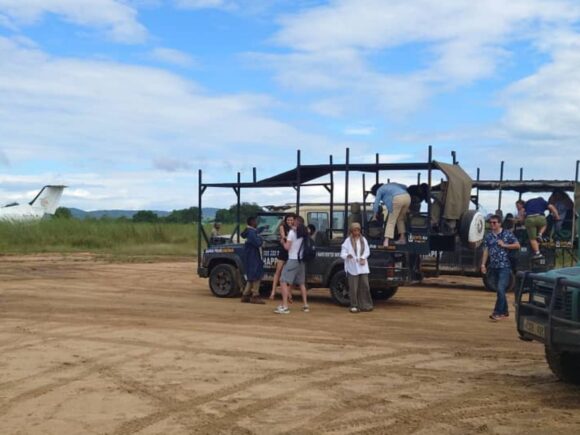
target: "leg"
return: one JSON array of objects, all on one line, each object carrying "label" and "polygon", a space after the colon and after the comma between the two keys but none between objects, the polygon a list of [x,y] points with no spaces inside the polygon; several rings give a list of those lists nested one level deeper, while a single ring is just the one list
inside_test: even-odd
[{"label": "leg", "polygon": [[252,283],[251,281],[247,281],[241,297],[241,302],[245,303],[249,303],[251,298],[252,292]]},{"label": "leg", "polygon": [[397,219],[397,229],[399,233],[399,241],[404,243],[405,239],[405,234],[406,230],[405,223],[411,200],[410,195],[406,194],[398,195],[394,198],[393,202],[393,206],[395,209],[397,203],[399,207],[399,211]]},{"label": "leg", "polygon": [[544,216],[534,216],[526,218],[525,222],[525,226],[528,233],[529,241],[534,254],[539,256],[540,252],[539,247],[539,243],[537,239],[538,235],[538,230],[542,230],[546,225],[546,220]]},{"label": "leg", "polygon": [[394,238],[394,231],[396,223],[398,217],[397,210],[394,204],[393,205],[393,212],[388,214],[386,223],[384,237],[385,235],[385,242],[386,242],[385,246],[388,246],[388,240]]},{"label": "leg", "polygon": [[[491,285],[491,286],[496,293],[497,295],[497,288],[498,272],[497,274],[498,269],[494,269],[490,268],[488,269],[487,270],[487,274],[488,280]],[[500,314],[497,310],[497,298],[496,301],[495,305],[493,309],[493,315]]]},{"label": "leg", "polygon": [[359,275],[353,275],[347,274],[347,279],[349,291],[350,307],[353,308],[359,308],[358,288],[359,286]]},{"label": "leg", "polygon": [[363,311],[371,311],[373,308],[373,303],[370,291],[370,287],[368,278],[368,274],[360,274],[359,277],[359,282],[358,295],[360,307],[359,308]]},{"label": "leg", "polygon": [[307,289],[305,285],[306,284],[301,284],[300,287],[301,294],[302,296],[303,306],[303,310],[307,312],[309,311],[309,308],[307,298]]},{"label": "leg", "polygon": [[282,302],[282,306],[285,308],[289,307],[288,306],[288,284],[284,282],[281,282]]},{"label": "leg", "polygon": [[275,274],[273,278],[271,294],[270,295],[270,299],[274,300],[276,292],[276,289],[278,286],[281,273],[283,267],[285,262],[282,260],[278,259],[276,265],[276,269]]},{"label": "leg", "polygon": [[257,304],[265,304],[265,303],[261,298],[259,292],[260,284],[261,280],[251,281],[251,292],[250,303]]},{"label": "leg", "polygon": [[497,285],[496,289],[497,293],[496,305],[495,303],[494,313],[498,315],[508,315],[509,313],[507,299],[506,294],[509,283],[511,272],[510,268],[502,268],[497,270]]}]

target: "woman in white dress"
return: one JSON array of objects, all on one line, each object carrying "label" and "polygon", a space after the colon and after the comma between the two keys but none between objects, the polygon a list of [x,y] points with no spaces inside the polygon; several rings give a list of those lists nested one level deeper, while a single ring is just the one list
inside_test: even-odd
[{"label": "woman in white dress", "polygon": [[342,244],[341,255],[344,261],[344,265],[347,276],[349,290],[350,304],[350,312],[357,313],[360,311],[371,311],[373,306],[368,277],[369,273],[368,258],[370,254],[370,249],[367,241],[361,234],[361,225],[355,222],[350,225],[349,236]]}]

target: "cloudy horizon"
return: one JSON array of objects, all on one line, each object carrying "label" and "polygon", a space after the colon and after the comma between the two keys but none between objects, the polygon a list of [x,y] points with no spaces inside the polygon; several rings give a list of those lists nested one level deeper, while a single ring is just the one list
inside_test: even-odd
[{"label": "cloudy horizon", "polygon": [[[297,149],[301,149],[303,164],[327,163],[330,153],[340,162],[348,146],[354,162],[372,161],[377,152],[383,161],[423,161],[431,144],[438,159],[449,160],[451,150],[457,151],[459,162],[474,177],[479,167],[483,178],[498,178],[500,161],[506,161],[506,178],[518,178],[520,166],[528,178],[572,179],[580,152],[580,49],[580,4],[572,0],[453,1],[417,0],[294,0],[263,1],[227,0],[0,0],[0,204],[28,201],[45,184],[68,184],[60,205],[84,209],[133,209],[170,210],[190,207],[197,203],[197,169],[203,169],[205,182],[234,182],[238,170],[249,181],[255,166],[260,179],[295,167]],[[269,192],[254,189],[241,199],[266,205],[293,201],[293,193],[287,189]],[[210,190],[204,198],[204,206],[225,208],[236,201],[233,193]],[[317,201],[326,198],[324,191],[305,192],[305,200]],[[413,180],[414,174],[383,174],[392,179]]]}]

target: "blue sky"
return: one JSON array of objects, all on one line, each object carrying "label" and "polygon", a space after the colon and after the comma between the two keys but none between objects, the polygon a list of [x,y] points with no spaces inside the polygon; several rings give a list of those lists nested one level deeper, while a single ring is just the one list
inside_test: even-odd
[{"label": "blue sky", "polygon": [[[355,161],[371,161],[378,151],[383,161],[412,161],[425,159],[427,145],[432,144],[437,158],[448,159],[451,150],[457,150],[460,162],[474,177],[478,166],[484,179],[498,177],[500,160],[506,160],[506,176],[516,178],[520,167],[532,178],[573,178],[575,160],[580,158],[580,3],[574,0],[482,0],[476,3],[468,0],[322,0],[0,0],[0,203],[29,200],[44,183],[63,183],[69,185],[61,205],[91,210],[107,208],[172,210],[196,204],[197,169],[202,167],[207,181],[233,181],[238,170],[248,180],[255,165],[260,178],[293,168],[297,148],[302,150],[304,163],[327,163],[330,153],[340,162],[348,146]],[[292,201],[291,191],[246,191],[241,199],[268,204]],[[207,206],[229,206],[235,199],[232,192],[209,190],[204,200]],[[309,188],[305,200],[326,200],[325,192]],[[384,174],[390,178],[411,183],[416,174]],[[360,196],[359,177],[355,177],[351,198]]]}]

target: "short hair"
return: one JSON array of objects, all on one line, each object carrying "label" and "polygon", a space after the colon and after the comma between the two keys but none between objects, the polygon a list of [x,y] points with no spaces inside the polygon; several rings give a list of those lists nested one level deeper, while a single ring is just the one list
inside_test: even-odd
[{"label": "short hair", "polygon": [[525,201],[521,199],[520,199],[516,201],[516,206],[517,204],[521,205],[525,205]]},{"label": "short hair", "polygon": [[487,220],[489,221],[494,220],[498,221],[500,224],[502,221],[502,220],[500,216],[496,214],[491,214],[493,215],[489,216]]},{"label": "short hair", "polygon": [[251,222],[255,222],[257,221],[257,217],[255,216],[251,216],[249,217],[248,217],[246,221],[247,225],[251,225],[253,223]]},{"label": "short hair", "polygon": [[376,194],[378,190],[383,184],[381,183],[376,183],[376,184],[372,186],[370,191],[373,196],[376,196]]},{"label": "short hair", "polygon": [[313,234],[316,230],[316,228],[314,224],[308,224],[307,227]]}]

